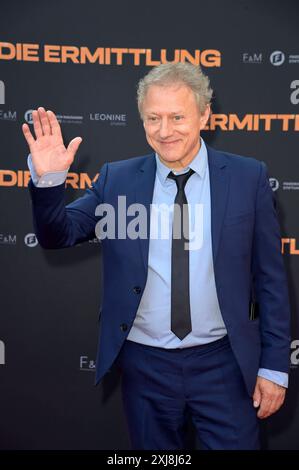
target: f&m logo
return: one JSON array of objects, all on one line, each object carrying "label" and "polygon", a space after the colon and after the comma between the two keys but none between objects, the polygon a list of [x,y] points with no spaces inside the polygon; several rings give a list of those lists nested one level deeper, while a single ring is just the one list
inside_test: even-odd
[{"label": "f&m logo", "polygon": [[5,346],[4,342],[0,340],[0,365],[4,365],[5,363]]},{"label": "f&m logo", "polygon": [[5,104],[5,86],[4,82],[0,80],[0,104]]}]

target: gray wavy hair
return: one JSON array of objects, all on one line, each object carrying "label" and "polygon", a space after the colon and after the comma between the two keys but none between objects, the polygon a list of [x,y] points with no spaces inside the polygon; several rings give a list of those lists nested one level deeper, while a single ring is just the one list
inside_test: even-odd
[{"label": "gray wavy hair", "polygon": [[138,107],[141,118],[143,117],[142,112],[142,106],[147,92],[150,86],[155,85],[162,86],[166,86],[174,84],[183,84],[189,87],[193,92],[199,108],[200,113],[204,113],[206,106],[210,104],[213,92],[210,86],[210,79],[202,72],[201,68],[190,63],[167,63],[159,65],[153,68],[139,81],[137,89],[137,99]]}]

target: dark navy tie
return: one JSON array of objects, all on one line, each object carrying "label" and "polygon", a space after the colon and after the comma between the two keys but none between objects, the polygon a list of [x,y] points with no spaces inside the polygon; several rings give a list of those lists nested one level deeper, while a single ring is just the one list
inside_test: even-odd
[{"label": "dark navy tie", "polygon": [[174,175],[171,171],[168,176],[176,182],[177,188],[177,192],[174,203],[172,242],[171,275],[171,330],[178,338],[182,339],[191,332],[192,328],[191,322],[190,305],[189,278],[189,250],[185,248],[189,241],[189,223],[188,204],[185,193],[185,186],[189,178],[194,172],[191,168],[186,174]]}]

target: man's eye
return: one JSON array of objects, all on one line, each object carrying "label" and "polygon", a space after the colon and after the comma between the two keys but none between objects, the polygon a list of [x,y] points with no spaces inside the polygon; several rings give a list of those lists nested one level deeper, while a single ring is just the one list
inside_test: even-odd
[{"label": "man's eye", "polygon": [[152,122],[156,122],[157,121],[157,117],[152,116],[147,119]]},{"label": "man's eye", "polygon": [[178,121],[182,119],[184,117],[180,115],[175,115],[174,118],[175,121]]}]

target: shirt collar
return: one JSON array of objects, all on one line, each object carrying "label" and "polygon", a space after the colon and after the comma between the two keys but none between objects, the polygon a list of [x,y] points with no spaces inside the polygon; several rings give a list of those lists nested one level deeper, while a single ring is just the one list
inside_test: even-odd
[{"label": "shirt collar", "polygon": [[[190,168],[196,173],[203,179],[204,177],[208,161],[207,150],[204,140],[201,138],[201,145],[199,150],[195,157],[190,164],[190,165],[183,170],[179,172],[174,172],[174,174],[178,174],[187,172]],[[162,184],[166,182],[168,174],[172,170],[163,163],[162,163],[156,152],[155,156],[157,168],[157,174]]]}]

